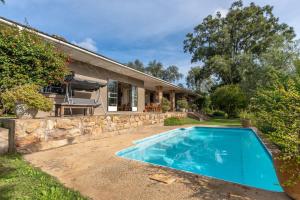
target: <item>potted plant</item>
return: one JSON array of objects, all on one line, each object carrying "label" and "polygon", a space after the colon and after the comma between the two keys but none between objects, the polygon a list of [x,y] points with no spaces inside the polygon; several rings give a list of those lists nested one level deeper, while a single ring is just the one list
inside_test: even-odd
[{"label": "potted plant", "polygon": [[177,101],[177,105],[180,110],[180,111],[185,112],[189,105],[188,104],[187,100],[186,99],[182,99]]},{"label": "potted plant", "polygon": [[244,112],[243,110],[240,114],[240,118],[242,125],[244,128],[251,127],[251,114],[248,112],[244,110]]},{"label": "potted plant", "polygon": [[162,105],[161,108],[163,113],[164,111],[164,113],[170,110],[170,108],[171,104],[169,100],[165,98],[163,98],[162,101]]},{"label": "potted plant", "polygon": [[193,104],[189,105],[189,110],[193,112],[197,112],[198,110],[198,108],[196,104]]},{"label": "potted plant", "polygon": [[27,84],[23,85],[17,86],[9,90],[7,90],[1,94],[1,99],[3,103],[4,108],[8,110],[13,110],[18,118],[35,118],[35,117],[39,110],[47,112],[47,111],[51,111],[53,105],[51,101],[38,92],[39,88],[37,85],[31,84]]}]

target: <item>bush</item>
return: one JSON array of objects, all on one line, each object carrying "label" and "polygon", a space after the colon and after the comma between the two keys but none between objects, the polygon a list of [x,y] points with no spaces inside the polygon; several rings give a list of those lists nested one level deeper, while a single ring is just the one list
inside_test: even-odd
[{"label": "bush", "polygon": [[194,100],[194,104],[196,104],[198,109],[205,113],[205,109],[206,110],[210,109],[211,101],[210,97],[206,94],[202,94],[200,95]]},{"label": "bush", "polygon": [[228,115],[226,115],[228,114],[223,111],[219,110],[216,110],[212,112],[212,116],[215,117],[220,117],[227,118]]},{"label": "bush", "polygon": [[25,104],[29,107],[27,108],[32,108],[43,111],[49,111],[51,110],[53,105],[51,101],[38,92],[39,88],[37,85],[31,84],[26,84],[24,85],[18,86],[6,91],[0,95],[3,105],[6,110],[14,110],[15,108],[16,103],[20,103]]},{"label": "bush", "polygon": [[197,111],[198,110],[198,106],[195,104],[192,104],[188,105],[188,108],[192,111]]},{"label": "bush", "polygon": [[6,25],[7,24],[0,23],[0,92],[1,92],[19,85],[28,84],[33,83],[40,86],[45,86],[61,81],[68,71],[67,65],[67,56],[61,52],[60,53],[53,44],[45,41],[38,36],[27,29],[20,30],[19,28]]},{"label": "bush", "polygon": [[164,125],[167,126],[182,125],[184,124],[182,120],[176,117],[171,117],[169,118],[168,118],[164,120]]},{"label": "bush", "polygon": [[179,100],[176,102],[178,107],[181,109],[187,109],[188,107],[188,103],[186,99],[182,99],[180,100]]},{"label": "bush", "polygon": [[[291,175],[290,179],[288,183],[294,183],[295,181],[300,179],[300,77],[294,79],[290,78],[283,80],[279,80],[277,84],[269,88],[259,89],[254,97],[251,101],[250,107],[255,117],[255,125],[263,132],[268,135],[271,140],[280,147],[282,153],[280,157],[283,161],[283,170]],[[296,166],[298,166],[289,171],[285,170],[291,168],[289,164]]]},{"label": "bush", "polygon": [[206,108],[202,109],[202,112],[207,115],[212,115],[213,113],[213,111],[209,108]]},{"label": "bush", "polygon": [[170,110],[170,108],[171,104],[169,100],[165,98],[163,98],[162,101],[162,112],[166,112]]},{"label": "bush", "polygon": [[240,119],[252,119],[253,117],[253,115],[247,111],[246,110],[242,110],[244,111],[241,111],[239,115]]},{"label": "bush", "polygon": [[246,108],[247,104],[246,97],[239,86],[237,85],[227,85],[217,88],[211,96],[212,105],[217,109],[224,111],[230,116],[228,117],[236,117],[241,109],[242,109]]}]

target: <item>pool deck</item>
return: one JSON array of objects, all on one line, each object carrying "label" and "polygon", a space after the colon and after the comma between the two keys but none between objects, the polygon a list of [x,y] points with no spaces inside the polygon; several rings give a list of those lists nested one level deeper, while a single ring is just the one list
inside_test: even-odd
[{"label": "pool deck", "polygon": [[[116,152],[132,145],[132,141],[144,138],[155,134],[174,129],[179,127],[167,127],[160,125],[154,125],[141,128],[121,135],[100,139],[35,153],[25,155],[25,159],[35,166],[56,177],[64,184],[69,187],[79,191],[83,195],[98,200],[158,200],[171,199],[169,200],[190,199],[212,199],[216,200],[220,199],[247,200],[252,199],[263,200],[267,199],[278,200],[290,199],[283,193],[276,193],[247,187],[218,180],[165,168],[153,166],[149,164],[132,161],[121,158],[115,155]],[[161,183],[150,179],[149,177],[156,174],[163,174],[177,179],[175,182],[170,184]],[[183,128],[189,126],[179,126]]]}]

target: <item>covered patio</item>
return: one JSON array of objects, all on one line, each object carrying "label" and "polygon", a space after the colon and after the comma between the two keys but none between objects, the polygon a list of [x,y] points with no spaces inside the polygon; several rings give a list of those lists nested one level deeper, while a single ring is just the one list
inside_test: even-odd
[{"label": "covered patio", "polygon": [[195,94],[191,93],[184,93],[181,91],[176,90],[167,88],[165,88],[162,86],[157,86],[154,88],[145,88],[145,112],[161,112],[162,99],[165,98],[169,101],[170,101],[170,112],[174,112],[179,111],[177,107],[177,101],[180,100],[184,99],[188,101],[192,101],[192,100],[195,96]]}]

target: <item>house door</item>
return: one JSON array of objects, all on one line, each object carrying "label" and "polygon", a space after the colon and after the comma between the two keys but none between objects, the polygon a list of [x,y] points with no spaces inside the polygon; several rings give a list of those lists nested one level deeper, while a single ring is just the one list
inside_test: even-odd
[{"label": "house door", "polygon": [[109,80],[108,83],[107,87],[108,93],[107,92],[108,96],[107,94],[108,100],[107,98],[108,102],[108,111],[117,111],[118,99],[118,82],[114,80]]}]

